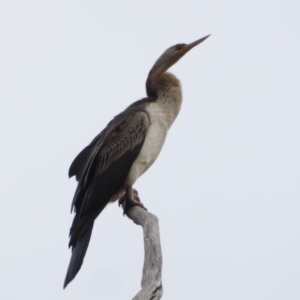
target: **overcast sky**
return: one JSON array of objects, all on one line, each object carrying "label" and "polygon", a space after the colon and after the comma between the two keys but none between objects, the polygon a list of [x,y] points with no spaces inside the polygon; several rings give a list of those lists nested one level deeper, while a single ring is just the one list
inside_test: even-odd
[{"label": "overcast sky", "polygon": [[212,36],[188,54],[171,70],[182,82],[184,99],[182,109],[169,134],[159,159],[135,185],[145,206],[159,217],[163,252],[163,271],[164,299],[247,300],[300,300],[300,190],[300,144],[299,140],[300,116],[299,68],[300,36],[299,1],[37,1],[2,1],[0,5],[0,132],[1,136],[0,179],[1,202],[0,217],[1,244],[0,249],[0,298],[12,300],[89,299],[118,300],[130,299],[139,291],[143,260],[142,230],[123,215],[116,203],[108,206],[96,221],[90,245],[82,269],[66,290],[61,289],[71,253],[67,246],[69,229],[73,217],[69,211],[76,184],[73,178],[68,180],[67,171],[74,157],[104,128],[111,118],[133,102],[145,96],[145,82],[149,69],[166,48],[175,44],[191,42],[208,34]]}]

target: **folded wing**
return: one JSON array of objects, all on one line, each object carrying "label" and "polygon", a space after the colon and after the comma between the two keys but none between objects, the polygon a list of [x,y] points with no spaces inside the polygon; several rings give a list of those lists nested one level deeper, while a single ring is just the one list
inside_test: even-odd
[{"label": "folded wing", "polygon": [[78,184],[72,204],[72,210],[74,207],[76,213],[70,231],[70,239],[69,246],[72,247],[72,255],[64,285],[64,287],[75,277],[81,266],[88,246],[94,221],[108,203],[113,195],[122,187],[133,163],[139,154],[144,142],[149,125],[149,118],[146,112],[132,109],[130,113],[125,111],[113,119],[103,131],[76,157],[71,166],[69,172],[70,177],[76,175]]}]

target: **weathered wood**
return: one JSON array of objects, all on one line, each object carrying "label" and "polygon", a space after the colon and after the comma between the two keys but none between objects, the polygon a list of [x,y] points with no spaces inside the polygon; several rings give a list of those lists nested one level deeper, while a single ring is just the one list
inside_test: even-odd
[{"label": "weathered wood", "polygon": [[162,254],[160,242],[159,225],[158,218],[154,215],[150,213],[138,206],[134,206],[125,214],[135,223],[143,227],[144,241],[144,262],[142,279],[141,284],[142,289],[138,293],[132,300],[157,300],[161,299],[163,292],[161,273],[162,273]]}]

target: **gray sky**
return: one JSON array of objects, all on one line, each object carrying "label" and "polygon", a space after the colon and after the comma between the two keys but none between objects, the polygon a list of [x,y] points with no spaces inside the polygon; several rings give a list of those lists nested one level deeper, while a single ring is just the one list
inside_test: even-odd
[{"label": "gray sky", "polygon": [[63,292],[62,285],[71,254],[68,248],[68,232],[73,216],[68,212],[76,185],[74,178],[68,181],[67,170],[74,157],[101,131],[108,121],[132,102],[145,96],[145,79],[153,63],[166,48],[177,43],[190,42],[211,33],[211,37],[189,53],[171,71],[182,80],[184,99],[182,110],[170,132],[160,157],[152,167],[135,185],[146,207],[159,217],[164,260],[163,271],[164,299],[300,300],[299,183],[300,176],[299,105],[300,34],[299,1],[29,1],[3,1],[0,5],[0,82],[1,115],[0,119],[1,149],[0,165],[1,197],[0,298],[16,300],[90,299],[117,300],[130,299],[139,291],[143,259],[142,230],[122,215],[122,210],[115,204],[108,206],[97,220],[84,264],[76,279]]}]

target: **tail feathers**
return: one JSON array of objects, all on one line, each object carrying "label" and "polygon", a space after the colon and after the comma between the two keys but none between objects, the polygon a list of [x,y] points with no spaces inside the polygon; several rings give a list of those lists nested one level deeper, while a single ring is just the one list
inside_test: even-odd
[{"label": "tail feathers", "polygon": [[99,214],[99,212],[98,211],[94,211],[88,215],[81,218],[80,218],[79,214],[76,214],[73,221],[72,225],[70,229],[70,234],[69,247],[75,248],[78,241],[82,239],[86,236],[87,232],[92,225]]},{"label": "tail feathers", "polygon": [[90,227],[87,230],[85,234],[81,239],[76,242],[76,244],[72,250],[72,254],[67,272],[63,288],[67,288],[65,287],[73,280],[80,269],[81,267],[89,244],[94,223],[92,223]]}]

